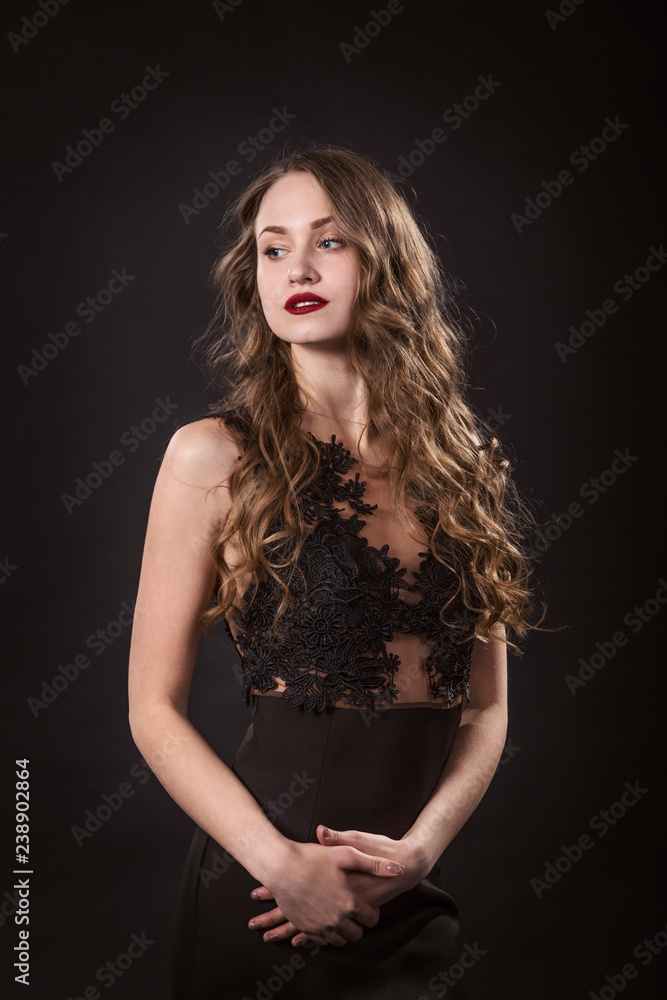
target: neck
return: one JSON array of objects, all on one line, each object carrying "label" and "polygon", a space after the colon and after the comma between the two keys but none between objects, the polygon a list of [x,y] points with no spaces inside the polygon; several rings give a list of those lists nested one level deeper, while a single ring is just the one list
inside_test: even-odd
[{"label": "neck", "polygon": [[360,375],[352,371],[343,351],[326,350],[324,345],[291,344],[293,366],[298,387],[299,404],[320,420],[325,419],[349,428],[356,426],[362,427],[368,423],[368,411],[365,385]]}]

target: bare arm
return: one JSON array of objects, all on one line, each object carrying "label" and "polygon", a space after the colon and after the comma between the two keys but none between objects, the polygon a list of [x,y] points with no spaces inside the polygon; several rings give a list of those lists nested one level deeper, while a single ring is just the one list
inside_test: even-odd
[{"label": "bare arm", "polygon": [[229,490],[223,485],[207,494],[211,484],[225,482],[239,452],[232,439],[212,418],[181,427],[170,440],[156,481],[148,520],[131,642],[129,665],[129,721],[135,743],[166,790],[197,824],[225,847],[257,880],[271,879],[288,843],[267,818],[257,801],[187,719],[187,703],[201,635],[197,616],[208,607],[217,574],[210,548],[224,513]]},{"label": "bare arm", "polygon": [[505,643],[494,637],[486,645],[476,642],[474,649],[471,670],[470,703],[463,706],[461,722],[454,739],[451,751],[434,793],[412,826],[402,839],[409,847],[423,869],[423,874],[427,874],[476,808],[490,784],[505,746],[507,727],[507,659]]},{"label": "bare arm", "polygon": [[134,741],[164,788],[189,816],[261,883],[269,884],[295,926],[312,928],[311,935],[318,943],[342,945],[363,935],[363,926],[374,926],[380,912],[348,887],[345,871],[353,868],[396,878],[387,859],[342,846],[335,855],[320,845],[296,843],[280,834],[245,785],[216,754],[187,718],[188,698],[200,640],[199,616],[208,606],[218,572],[211,552],[229,501],[228,481],[239,447],[213,417],[180,428],[171,439],[157,477],[149,515],[132,635],[129,669],[129,720]]}]

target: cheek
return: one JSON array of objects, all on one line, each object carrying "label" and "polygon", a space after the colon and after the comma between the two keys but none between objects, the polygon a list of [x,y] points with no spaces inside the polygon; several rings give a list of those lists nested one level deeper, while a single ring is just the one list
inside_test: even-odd
[{"label": "cheek", "polygon": [[345,273],[342,277],[342,282],[348,294],[350,306],[354,305],[358,289],[359,273],[358,267],[354,263],[346,268]]},{"label": "cheek", "polygon": [[276,297],[275,281],[271,272],[262,266],[262,262],[258,263],[256,279],[258,294],[263,307],[266,310],[271,308],[275,301]]},{"label": "cheek", "polygon": [[355,256],[347,259],[344,263],[343,274],[343,278],[347,287],[351,289],[353,293],[356,292],[360,274],[360,264],[358,258]]}]

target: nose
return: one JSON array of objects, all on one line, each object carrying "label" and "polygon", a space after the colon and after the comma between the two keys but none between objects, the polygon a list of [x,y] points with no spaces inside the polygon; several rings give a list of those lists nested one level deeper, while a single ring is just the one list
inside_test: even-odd
[{"label": "nose", "polygon": [[312,258],[306,250],[294,251],[288,269],[288,278],[293,283],[312,282],[316,281],[319,277]]}]

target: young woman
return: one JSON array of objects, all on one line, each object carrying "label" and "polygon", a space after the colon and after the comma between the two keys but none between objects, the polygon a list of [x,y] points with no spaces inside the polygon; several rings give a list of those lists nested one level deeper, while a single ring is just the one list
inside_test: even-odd
[{"label": "young woman", "polygon": [[[506,627],[521,636],[529,626],[528,569],[518,546],[521,509],[497,444],[465,403],[462,364],[464,335],[437,260],[404,198],[369,160],[347,150],[316,146],[280,158],[248,187],[233,207],[239,233],[221,254],[213,273],[220,297],[206,359],[225,391],[225,402],[173,433],[163,458],[150,509],[132,636],[129,685],[132,737],[164,786],[197,825],[186,865],[174,928],[172,998],[393,998],[442,996],[448,968],[460,958],[456,904],[445,889],[439,858],[484,796],[504,747],[507,726]],[[241,658],[244,699],[254,718],[230,769],[187,720],[188,695],[201,633],[222,621]],[[450,977],[447,996],[465,995]]]}]

